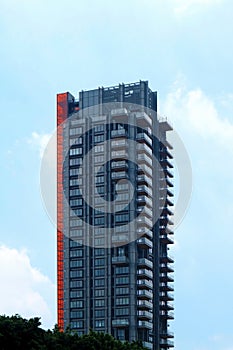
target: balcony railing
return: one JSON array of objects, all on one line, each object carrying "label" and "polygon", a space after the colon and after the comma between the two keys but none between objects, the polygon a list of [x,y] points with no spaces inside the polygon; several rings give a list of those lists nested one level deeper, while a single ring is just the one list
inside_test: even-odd
[{"label": "balcony railing", "polygon": [[151,289],[153,288],[153,282],[151,280],[143,279],[139,279],[141,280],[137,280],[137,287],[142,289],[146,288]]},{"label": "balcony railing", "polygon": [[129,320],[127,319],[114,319],[116,320],[112,320],[112,326],[115,327],[124,327],[129,325]]},{"label": "balcony railing", "polygon": [[124,129],[121,129],[117,130],[112,130],[111,133],[111,137],[123,137],[127,136],[126,130]]},{"label": "balcony railing", "polygon": [[129,260],[128,261],[128,257],[124,256],[116,256],[112,257],[112,264],[127,264]]},{"label": "balcony railing", "polygon": [[143,266],[148,267],[152,269],[153,265],[152,261],[146,258],[139,258],[138,260],[138,264],[139,266]]},{"label": "balcony railing", "polygon": [[145,237],[140,237],[137,241],[137,243],[138,245],[143,247],[144,248],[148,248],[146,247],[151,248],[153,247],[153,243],[148,239]]},{"label": "balcony railing", "polygon": [[145,290],[138,290],[137,293],[138,298],[143,299],[152,299],[153,297],[153,293],[151,291]]},{"label": "balcony railing", "polygon": [[138,300],[137,304],[138,306],[138,308],[143,309],[147,309],[152,310],[153,306],[152,302],[150,302],[146,300]]},{"label": "balcony railing", "polygon": [[148,311],[138,310],[137,312],[138,318],[143,319],[152,319],[153,317],[153,313],[152,313]]},{"label": "balcony railing", "polygon": [[151,147],[152,145],[152,140],[147,134],[143,133],[138,133],[136,137],[137,140],[140,141],[146,141]]},{"label": "balcony railing", "polygon": [[153,277],[153,272],[151,270],[145,269],[139,269],[137,272],[137,274],[138,276],[147,277],[152,279]]},{"label": "balcony railing", "polygon": [[142,341],[142,345],[147,349],[148,349],[152,350],[153,348],[153,344],[149,342],[144,341],[143,343]]},{"label": "balcony railing", "polygon": [[153,323],[147,321],[143,321],[139,320],[138,322],[138,326],[139,328],[143,328],[152,329],[153,327]]}]

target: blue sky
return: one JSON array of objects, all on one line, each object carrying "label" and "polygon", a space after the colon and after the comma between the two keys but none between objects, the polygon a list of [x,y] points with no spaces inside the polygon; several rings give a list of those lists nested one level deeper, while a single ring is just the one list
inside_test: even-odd
[{"label": "blue sky", "polygon": [[55,300],[55,274],[56,270],[55,231],[44,210],[40,195],[39,173],[42,149],[55,127],[55,96],[57,92],[69,91],[75,95],[82,89],[89,89],[142,79],[149,80],[151,88],[159,92],[159,113],[168,117],[184,142],[192,162],[193,174],[193,194],[188,213],[176,232],[176,243],[173,251],[176,261],[175,305],[176,316],[173,326],[177,350],[233,350],[232,315],[233,308],[231,298],[233,293],[232,262],[233,241],[231,223],[233,212],[233,184],[232,180],[233,162],[233,92],[232,77],[233,48],[232,44],[233,30],[232,18],[233,4],[231,0],[133,0],[115,2],[99,1],[77,1],[69,0],[65,2],[37,0],[2,0],[0,5],[1,65],[1,89],[0,98],[2,118],[1,146],[0,150],[1,170],[0,273],[2,284],[0,292],[0,314],[20,313],[25,316],[41,315],[45,326],[51,327],[56,321]]}]

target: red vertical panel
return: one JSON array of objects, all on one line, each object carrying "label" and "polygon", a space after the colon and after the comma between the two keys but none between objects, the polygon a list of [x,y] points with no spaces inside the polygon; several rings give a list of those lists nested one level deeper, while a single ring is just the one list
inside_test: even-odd
[{"label": "red vertical panel", "polygon": [[57,299],[58,321],[58,327],[62,330],[64,330],[64,260],[63,227],[63,129],[60,125],[68,118],[68,93],[57,94]]}]

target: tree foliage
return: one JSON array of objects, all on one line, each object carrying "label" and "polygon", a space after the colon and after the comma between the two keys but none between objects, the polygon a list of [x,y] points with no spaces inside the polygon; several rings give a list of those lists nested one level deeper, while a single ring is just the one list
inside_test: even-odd
[{"label": "tree foliage", "polygon": [[90,330],[89,334],[78,336],[78,334],[73,332],[69,329],[63,332],[59,330],[58,326],[55,326],[53,330],[45,330],[39,327],[41,326],[40,318],[35,317],[28,320],[18,315],[13,316],[0,316],[0,350],[80,350],[144,350],[143,346],[138,342],[122,342],[115,339],[112,335],[96,332]]}]

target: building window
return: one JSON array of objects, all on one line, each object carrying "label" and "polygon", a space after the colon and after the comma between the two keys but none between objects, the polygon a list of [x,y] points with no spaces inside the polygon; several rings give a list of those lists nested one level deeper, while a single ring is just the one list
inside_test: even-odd
[{"label": "building window", "polygon": [[128,305],[129,303],[129,298],[125,297],[127,298],[116,298],[116,305]]},{"label": "building window", "polygon": [[101,246],[105,244],[105,237],[100,237],[102,238],[95,238],[95,246]]},{"label": "building window", "polygon": [[101,328],[105,327],[105,320],[96,320],[95,323],[95,327],[97,328]]},{"label": "building window", "polygon": [[71,230],[70,233],[70,237],[79,237],[83,236],[83,230],[81,229],[73,229],[75,230]]},{"label": "building window", "polygon": [[83,298],[83,291],[82,290],[78,290],[76,291],[71,291],[70,294],[70,298]]},{"label": "building window", "polygon": [[79,328],[83,328],[83,321],[71,321],[70,324],[71,328],[74,329]]},{"label": "building window", "polygon": [[117,339],[122,341],[125,340],[125,329],[117,329]]},{"label": "building window", "polygon": [[116,267],[115,271],[117,275],[118,274],[124,274],[129,273],[129,266],[124,266],[120,267]]},{"label": "building window", "polygon": [[104,184],[103,186],[99,186],[95,187],[95,193],[98,194],[104,194],[105,193],[105,189]]},{"label": "building window", "polygon": [[96,300],[95,301],[95,306],[98,307],[104,307],[105,305],[105,299],[98,299]]},{"label": "building window", "polygon": [[80,239],[76,240],[78,239],[74,240],[70,240],[70,245],[69,243],[71,249],[72,248],[80,248],[80,244],[81,246],[83,241]]},{"label": "building window", "polygon": [[78,257],[83,257],[83,250],[81,249],[77,249],[79,250],[70,250],[70,256],[71,258]]},{"label": "building window", "polygon": [[96,179],[96,184],[104,183],[105,179],[104,175],[100,176],[97,176]]},{"label": "building window", "polygon": [[101,309],[99,310],[95,310],[95,317],[105,317],[105,310]]},{"label": "building window", "polygon": [[103,289],[96,289],[95,292],[95,297],[103,297],[105,294],[105,290]]},{"label": "building window", "polygon": [[120,288],[116,288],[116,294],[119,295],[129,294],[129,288],[127,287],[122,287]]},{"label": "building window", "polygon": [[94,158],[94,162],[96,163],[100,163],[98,162],[103,163],[105,158],[102,154],[101,156],[95,156]]},{"label": "building window", "polygon": [[78,196],[79,194],[79,196],[83,194],[82,193],[80,189],[71,189],[70,192],[70,197],[74,196]]},{"label": "building window", "polygon": [[121,222],[129,222],[129,214],[116,214],[115,219],[116,223]]},{"label": "building window", "polygon": [[72,219],[70,222],[70,227],[81,226],[83,225],[83,221],[80,219]]},{"label": "building window", "polygon": [[98,145],[100,146],[95,146],[94,149],[95,154],[96,153],[100,152],[104,152],[104,145]]},{"label": "building window", "polygon": [[81,208],[77,208],[79,209],[72,209],[70,210],[70,214],[71,218],[73,216],[79,216],[79,217],[83,215],[83,209]]},{"label": "building window", "polygon": [[71,136],[76,135],[81,135],[82,133],[82,127],[77,127],[79,128],[70,128],[69,132]]},{"label": "building window", "polygon": [[129,277],[117,277],[116,280],[116,285],[127,284],[129,284]]},{"label": "building window", "polygon": [[[82,185],[82,178],[77,178],[79,179],[70,179],[70,186],[78,186]],[[71,169],[74,170],[78,170],[76,169]],[[82,169],[81,167],[80,169]]]},{"label": "building window", "polygon": [[80,145],[83,144],[83,138],[81,137],[76,138],[74,139],[75,138],[70,139],[70,143],[69,141],[70,146]]},{"label": "building window", "polygon": [[101,125],[96,125],[94,128],[95,132],[100,132],[104,131],[104,124],[99,124]]},{"label": "building window", "polygon": [[95,274],[95,278],[96,277],[104,276],[105,274],[105,269],[95,269],[94,274]]},{"label": "building window", "polygon": [[103,258],[99,258],[101,259],[96,259],[94,264],[96,265],[94,266],[104,266],[106,262],[107,261]]},{"label": "building window", "polygon": [[105,249],[103,248],[95,248],[94,251],[95,256],[101,256],[105,255]]},{"label": "building window", "polygon": [[129,315],[129,308],[116,308],[115,311],[115,315],[118,316],[125,316]]},{"label": "building window", "polygon": [[79,199],[74,199],[70,200],[70,206],[81,206],[83,203],[83,199],[81,198],[77,198]]},{"label": "building window", "polygon": [[83,277],[83,270],[71,270],[70,273],[70,278],[79,278]]},{"label": "building window", "polygon": [[95,279],[95,286],[97,287],[106,285],[105,284],[105,280],[103,279]]},{"label": "building window", "polygon": [[70,175],[71,176],[77,176],[82,174],[82,168],[76,168],[74,169],[70,169],[70,173],[69,171]]},{"label": "building window", "polygon": [[105,218],[103,217],[95,217],[94,222],[95,225],[104,225],[105,221]]},{"label": "building window", "polygon": [[83,267],[83,260],[71,260],[70,263],[70,268]]},{"label": "building window", "polygon": [[102,135],[95,135],[94,138],[94,142],[97,143],[105,141],[104,140],[104,134],[100,134]]},{"label": "building window", "polygon": [[81,155],[83,151],[82,148],[71,148],[69,151],[70,156],[79,155]]},{"label": "building window", "polygon": [[73,281],[70,281],[70,288],[82,288],[83,286],[83,280],[77,280]]},{"label": "building window", "polygon": [[79,165],[83,164],[82,163],[82,158],[74,158],[69,160],[71,161],[69,162],[70,164],[70,166]]},{"label": "building window", "polygon": [[76,319],[80,318],[83,318],[84,316],[84,312],[81,310],[77,310],[79,311],[71,311],[70,316],[72,318],[78,318]]},{"label": "building window", "polygon": [[71,301],[70,304],[70,308],[82,308],[83,306],[83,300],[74,300],[76,301]]}]

